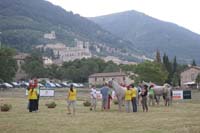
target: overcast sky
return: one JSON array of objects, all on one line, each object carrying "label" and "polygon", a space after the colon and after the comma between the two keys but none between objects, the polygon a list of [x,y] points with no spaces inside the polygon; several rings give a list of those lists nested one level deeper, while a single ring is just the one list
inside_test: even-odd
[{"label": "overcast sky", "polygon": [[175,23],[188,29],[199,34],[200,34],[200,0],[47,0],[64,8],[65,10],[80,14],[82,16],[87,17],[91,17],[109,14],[119,12],[130,10],[135,10],[141,12],[158,19],[166,21]]}]

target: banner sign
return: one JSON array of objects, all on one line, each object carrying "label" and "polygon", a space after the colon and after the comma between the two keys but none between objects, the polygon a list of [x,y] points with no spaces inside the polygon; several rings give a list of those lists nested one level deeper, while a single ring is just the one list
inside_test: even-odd
[{"label": "banner sign", "polygon": [[184,90],[183,93],[183,99],[191,99],[191,90]]},{"label": "banner sign", "polygon": [[[40,89],[40,96],[43,97],[53,97],[55,94],[55,90],[53,89]],[[27,97],[28,94],[28,90],[27,89],[25,93]]]},{"label": "banner sign", "polygon": [[56,94],[54,92],[56,91],[53,89],[41,89],[40,92],[40,96],[43,97],[52,97]]},{"label": "banner sign", "polygon": [[177,91],[173,91],[172,99],[175,100],[179,100],[183,99],[183,91],[181,90],[175,90]]}]

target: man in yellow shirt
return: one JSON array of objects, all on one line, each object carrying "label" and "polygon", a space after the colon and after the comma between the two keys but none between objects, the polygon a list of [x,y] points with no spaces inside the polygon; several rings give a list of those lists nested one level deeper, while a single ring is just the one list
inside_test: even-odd
[{"label": "man in yellow shirt", "polygon": [[75,110],[76,102],[77,94],[76,89],[73,88],[73,84],[70,85],[70,90],[68,91],[67,100],[67,104],[68,102],[67,106],[68,110],[68,114],[71,114],[70,106],[72,105],[73,107],[73,115],[75,115]]},{"label": "man in yellow shirt", "polygon": [[132,100],[132,104],[133,112],[137,112],[137,91],[135,87],[134,88],[134,84],[131,84],[132,95],[132,99],[130,100]]},{"label": "man in yellow shirt", "polygon": [[29,105],[29,112],[36,111],[37,111],[37,91],[32,85],[28,91]]},{"label": "man in yellow shirt", "polygon": [[127,90],[125,92],[125,98],[126,108],[126,112],[129,113],[131,112],[131,105],[132,91],[130,90],[130,86],[127,86]]}]

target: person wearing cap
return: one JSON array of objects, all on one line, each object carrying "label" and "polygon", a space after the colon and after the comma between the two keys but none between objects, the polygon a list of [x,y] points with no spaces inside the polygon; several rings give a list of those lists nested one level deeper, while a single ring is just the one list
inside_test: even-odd
[{"label": "person wearing cap", "polygon": [[127,88],[125,92],[125,100],[126,108],[126,112],[129,113],[131,112],[131,105],[132,93],[132,89],[131,91],[130,86],[127,86]]},{"label": "person wearing cap", "polygon": [[70,88],[68,92],[67,99],[67,104],[68,114],[71,114],[71,110],[70,107],[72,104],[73,111],[73,115],[75,115],[75,109],[77,96],[77,92],[76,89],[73,88],[73,83],[72,85],[71,83]]},{"label": "person wearing cap", "polygon": [[102,95],[102,103],[101,110],[104,111],[102,110],[107,110],[108,104],[109,88],[108,83],[109,82],[105,82],[103,87],[101,88],[100,92]]},{"label": "person wearing cap", "polygon": [[132,100],[131,98],[132,104],[132,106],[133,112],[137,112],[137,91],[134,85],[134,84],[129,85],[131,86],[132,96]]},{"label": "person wearing cap", "polygon": [[91,105],[90,109],[92,112],[92,110],[96,111],[97,99],[97,93],[96,89],[94,85],[92,85],[91,92],[90,91]]}]

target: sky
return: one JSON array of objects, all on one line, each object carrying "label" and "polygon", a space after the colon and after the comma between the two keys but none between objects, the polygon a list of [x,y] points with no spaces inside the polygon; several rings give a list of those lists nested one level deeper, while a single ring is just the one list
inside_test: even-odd
[{"label": "sky", "polygon": [[58,5],[65,9],[67,11],[71,11],[75,13],[79,14],[84,17],[92,17],[110,14],[113,13],[121,12],[125,11],[134,10],[138,11],[155,18],[165,21],[174,23],[179,25],[199,34],[200,34],[200,0],[47,0],[49,1],[56,5]]}]

